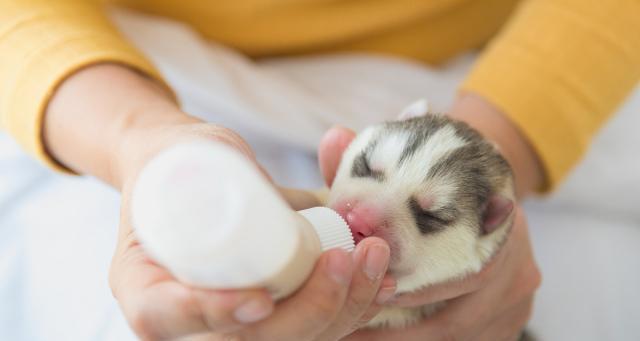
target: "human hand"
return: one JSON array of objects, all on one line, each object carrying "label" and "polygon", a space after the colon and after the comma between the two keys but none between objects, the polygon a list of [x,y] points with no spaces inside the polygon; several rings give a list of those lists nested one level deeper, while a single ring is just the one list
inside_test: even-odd
[{"label": "human hand", "polygon": [[[334,340],[350,333],[373,316],[379,307],[375,303],[391,296],[395,291],[395,281],[384,277],[389,259],[389,248],[385,241],[373,239],[358,246],[352,256],[341,250],[330,250],[321,256],[310,278],[297,293],[277,304],[273,302],[267,292],[261,289],[241,290],[209,290],[187,286],[177,281],[167,270],[153,262],[138,243],[130,222],[129,202],[136,175],[147,159],[171,144],[197,137],[220,141],[234,146],[255,162],[253,155],[240,137],[225,129],[210,124],[193,123],[142,130],[122,140],[128,153],[118,164],[123,182],[121,225],[118,246],[111,266],[110,281],[112,290],[130,324],[139,337],[146,340],[171,339],[194,336],[198,339],[238,338],[256,340]],[[285,194],[301,203],[300,194],[287,190]]]},{"label": "human hand", "polygon": [[351,256],[340,249],[328,250],[320,258],[313,273],[303,287],[292,296],[278,303],[275,310],[271,316],[263,320],[228,333],[208,333],[186,339],[190,341],[229,340],[338,340],[362,326],[378,312],[382,303],[395,293],[395,282],[389,278],[384,278],[389,258],[389,247],[382,239],[372,238],[359,244]]},{"label": "human hand", "polygon": [[[121,65],[105,63],[85,67],[66,79],[57,90],[47,109],[43,133],[47,151],[56,162],[75,172],[93,175],[122,191],[121,221],[117,247],[110,270],[111,288],[129,322],[140,337],[148,340],[171,339],[202,332],[206,338],[216,336],[205,332],[226,332],[225,339],[234,336],[250,335],[252,340],[271,339],[283,340],[316,339],[334,339],[349,332],[372,314],[367,311],[375,297],[389,297],[395,289],[393,280],[376,277],[372,280],[365,276],[362,259],[364,254],[373,254],[372,249],[381,250],[373,262],[381,273],[385,273],[388,260],[388,245],[379,240],[358,247],[352,257],[340,251],[331,251],[321,257],[313,275],[298,293],[275,306],[268,294],[261,289],[229,291],[196,289],[179,283],[163,268],[152,261],[139,244],[130,223],[129,206],[131,191],[137,174],[148,160],[161,150],[173,144],[196,137],[220,141],[236,148],[258,167],[252,152],[243,140],[233,132],[212,124],[207,124],[182,112],[163,86],[133,70]],[[281,193],[296,210],[319,204],[316,197],[302,191],[281,188]]]},{"label": "human hand", "polygon": [[[386,340],[395,338],[404,340],[447,339],[507,340],[517,338],[528,319],[531,312],[533,295],[540,282],[540,274],[533,258],[530,242],[528,238],[526,222],[521,209],[517,208],[513,228],[505,244],[481,272],[468,276],[463,279],[435,285],[415,293],[400,295],[387,304],[394,306],[411,307],[447,300],[447,305],[424,322],[408,328],[393,330],[361,330],[349,336],[347,340]],[[322,142],[319,155],[321,168],[327,184],[331,185],[342,154],[356,134],[345,128],[336,127],[328,132]]]}]

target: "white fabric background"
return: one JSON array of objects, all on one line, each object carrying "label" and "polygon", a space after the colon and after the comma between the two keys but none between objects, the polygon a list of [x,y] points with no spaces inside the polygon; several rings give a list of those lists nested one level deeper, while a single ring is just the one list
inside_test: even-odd
[{"label": "white fabric background", "polygon": [[[315,187],[321,184],[313,152],[322,133],[335,122],[357,129],[373,122],[394,117],[400,109],[417,98],[427,97],[435,110],[445,111],[452,101],[455,88],[471,65],[474,56],[462,57],[443,69],[433,70],[408,61],[384,57],[349,55],[279,59],[256,64],[222,47],[205,42],[185,27],[168,21],[119,12],[113,16],[124,33],[152,58],[176,90],[186,110],[194,115],[235,128],[256,148],[259,158],[277,181],[288,186]],[[119,204],[117,192],[92,179],[55,175],[32,161],[4,134],[0,134],[0,340],[135,340],[122,317],[107,285],[108,266],[115,242]],[[592,151],[558,192],[546,199],[529,201],[526,205],[536,256],[543,271],[544,281],[536,300],[536,308],[530,327],[541,340],[640,340],[639,310],[640,266],[640,163],[638,157],[640,114],[640,91],[636,91],[621,110],[596,139]]]}]

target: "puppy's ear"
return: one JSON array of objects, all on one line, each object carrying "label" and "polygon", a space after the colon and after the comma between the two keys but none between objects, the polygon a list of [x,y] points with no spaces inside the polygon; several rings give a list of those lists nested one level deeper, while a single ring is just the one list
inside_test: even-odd
[{"label": "puppy's ear", "polygon": [[417,117],[426,115],[429,111],[429,102],[425,99],[419,99],[408,106],[404,108],[398,117],[398,120],[405,120]]},{"label": "puppy's ear", "polygon": [[502,195],[492,195],[487,203],[487,206],[483,214],[482,231],[483,234],[489,234],[505,223],[514,210],[514,204],[513,200]]}]

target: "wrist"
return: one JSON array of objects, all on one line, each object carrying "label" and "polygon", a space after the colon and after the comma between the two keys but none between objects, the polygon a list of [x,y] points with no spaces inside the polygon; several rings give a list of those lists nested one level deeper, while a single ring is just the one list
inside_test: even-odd
[{"label": "wrist", "polygon": [[42,138],[48,153],[56,162],[77,173],[92,175],[108,183],[113,184],[113,176],[110,164],[111,157],[127,127],[134,126],[137,121],[136,113],[143,108],[152,108],[159,112],[179,112],[178,107],[168,92],[155,81],[125,66],[105,63],[89,66],[76,72],[62,82],[55,92],[48,104],[44,117]]},{"label": "wrist", "polygon": [[535,151],[521,131],[497,108],[479,96],[471,93],[462,93],[456,101],[449,114],[451,117],[465,122],[480,132],[483,136],[497,145],[501,153],[509,163],[513,171],[516,184],[516,195],[521,198],[542,187],[544,179],[544,173],[542,165]]},{"label": "wrist", "polygon": [[185,126],[201,124],[201,120],[188,115],[176,108],[157,106],[151,104],[132,108],[115,123],[113,129],[112,147],[108,151],[107,159],[110,177],[106,181],[121,191],[125,181],[134,177],[147,160],[162,149],[169,145],[174,138],[175,132],[180,130],[180,126]]},{"label": "wrist", "polygon": [[208,123],[177,110],[166,112],[160,112],[151,107],[139,110],[131,114],[135,117],[127,122],[120,131],[117,146],[112,149],[110,165],[113,171],[113,183],[116,188],[121,188],[127,181],[133,181],[147,161],[163,150],[174,144],[195,139],[204,139],[221,142],[232,146],[257,164],[254,153],[247,143],[234,131],[212,123]]}]

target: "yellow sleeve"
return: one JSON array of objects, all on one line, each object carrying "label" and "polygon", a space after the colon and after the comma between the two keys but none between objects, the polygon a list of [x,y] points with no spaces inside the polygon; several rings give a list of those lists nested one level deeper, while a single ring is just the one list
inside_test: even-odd
[{"label": "yellow sleeve", "polygon": [[7,131],[31,154],[55,169],[64,170],[47,155],[41,138],[43,115],[49,100],[57,86],[67,77],[76,71],[91,64],[106,62],[121,63],[160,80],[160,76],[149,62],[122,38],[106,17],[103,8],[93,1],[73,0],[0,0],[0,126]]},{"label": "yellow sleeve", "polygon": [[483,96],[506,113],[530,141],[540,157],[545,167],[547,181],[542,191],[547,191],[558,185],[586,151],[593,136],[635,86],[640,78],[640,0],[528,0],[521,5],[500,33],[489,45],[462,86],[460,90],[474,92]]}]

